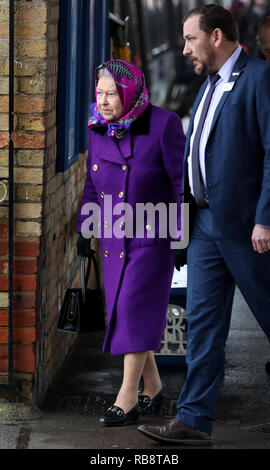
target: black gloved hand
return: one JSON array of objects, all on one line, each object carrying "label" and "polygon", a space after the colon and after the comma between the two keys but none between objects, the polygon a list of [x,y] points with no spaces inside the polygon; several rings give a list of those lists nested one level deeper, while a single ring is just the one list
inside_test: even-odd
[{"label": "black gloved hand", "polygon": [[91,256],[96,252],[90,248],[91,239],[85,238],[80,233],[77,242],[77,252],[78,256],[92,257]]},{"label": "black gloved hand", "polygon": [[180,268],[187,264],[187,248],[183,249],[180,249],[174,250],[174,265],[177,270],[180,271]]}]

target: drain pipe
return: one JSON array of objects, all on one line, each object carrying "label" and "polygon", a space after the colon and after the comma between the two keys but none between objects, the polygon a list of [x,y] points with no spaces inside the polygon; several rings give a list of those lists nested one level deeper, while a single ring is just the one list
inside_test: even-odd
[{"label": "drain pipe", "polygon": [[13,231],[14,229],[13,215],[14,193],[14,140],[14,0],[10,0],[9,3],[9,149],[8,178],[7,182],[8,186],[8,202],[3,204],[8,206],[8,297],[9,301],[8,316],[8,384],[0,384],[1,387],[11,389],[15,392],[16,400],[20,401],[20,393],[14,380],[14,365],[13,342],[13,289],[13,277],[14,239]]},{"label": "drain pipe", "polygon": [[8,238],[8,264],[9,268],[8,275],[9,299],[9,313],[8,318],[9,322],[8,345],[8,367],[9,385],[15,387],[13,374],[14,368],[13,363],[14,359],[13,354],[13,260],[14,256],[13,237],[14,237],[13,232],[14,227],[13,220],[13,210],[14,196],[13,192],[14,190],[13,186],[14,180],[14,144],[13,135],[14,129],[14,0],[10,0],[9,3],[9,202],[8,209],[9,220],[8,227],[9,225]]}]

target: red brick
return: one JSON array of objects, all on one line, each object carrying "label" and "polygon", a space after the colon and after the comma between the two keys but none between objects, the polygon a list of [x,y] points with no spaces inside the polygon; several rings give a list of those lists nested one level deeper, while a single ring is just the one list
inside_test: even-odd
[{"label": "red brick", "polygon": [[[15,328],[13,334],[13,342],[14,344],[18,344],[29,345],[35,343],[36,339],[36,331],[34,328],[30,329],[20,328]],[[8,328],[3,328],[1,329],[0,330],[0,344],[8,344]]]},{"label": "red brick", "polygon": [[6,309],[1,309],[0,312],[0,326],[8,326],[8,310]]},{"label": "red brick", "polygon": [[6,222],[0,222],[0,238],[7,238],[8,236],[8,223]]},{"label": "red brick", "polygon": [[[45,148],[45,134],[32,133],[30,134],[23,133],[15,133],[14,136],[14,147],[16,148],[37,149],[41,149]],[[0,134],[0,146],[6,146],[5,141],[6,143],[5,137],[3,132],[3,141],[1,145],[1,132]]]},{"label": "red brick", "polygon": [[8,276],[0,276],[0,290],[1,292],[5,292],[8,291]]},{"label": "red brick", "polygon": [[9,134],[6,132],[0,132],[0,148],[4,148],[8,146],[9,142]]},{"label": "red brick", "polygon": [[0,343],[3,344],[7,344],[8,342],[8,328],[2,329],[1,327],[0,332]]},{"label": "red brick", "polygon": [[[14,262],[14,273],[19,274],[35,274],[37,271],[37,260],[36,258],[34,259],[15,259]],[[0,261],[0,273],[1,271],[1,259]]]},{"label": "red brick", "polygon": [[7,255],[8,251],[8,242],[6,241],[0,241],[0,256],[5,255]]},{"label": "red brick", "polygon": [[[35,326],[36,322],[36,315],[35,311],[18,310],[18,311],[15,310],[13,316],[14,320],[14,326],[21,327],[31,327]],[[1,309],[0,312],[0,326],[4,326],[7,327],[8,325],[8,310],[6,309]]]},{"label": "red brick", "polygon": [[34,311],[19,311],[19,310],[14,312],[14,325],[17,326],[31,327],[36,325],[36,312]]},{"label": "red brick", "polygon": [[37,281],[36,276],[16,276],[14,279],[14,291],[30,292],[35,291],[36,291],[37,285]]},{"label": "red brick", "polygon": [[[36,276],[16,276],[18,277],[14,277],[14,291],[17,292],[31,292],[36,291],[37,285],[37,281]],[[4,292],[8,291],[8,276],[2,276],[4,275],[0,276],[0,291]]]},{"label": "red brick", "polygon": [[23,294],[14,295],[14,309],[18,310],[27,309],[34,309],[36,305],[36,298],[35,294],[27,293],[21,293]]},{"label": "red brick", "polygon": [[[14,368],[15,372],[19,372],[30,373],[35,372],[35,350],[34,346],[14,346]],[[8,372],[8,347],[3,345],[0,349],[0,372]]]},{"label": "red brick", "polygon": [[[40,242],[39,242],[38,242],[17,241],[14,245],[14,252],[15,256],[26,256],[35,257],[39,255],[40,253]],[[1,252],[1,241],[0,243],[0,254]]]},{"label": "red brick", "polygon": [[[44,113],[45,111],[45,98],[30,97],[20,96],[15,96],[15,111],[18,113],[24,113],[28,114],[39,113]],[[8,96],[5,102],[2,98],[2,103],[1,102],[1,96],[0,98],[0,105],[2,104],[2,112],[8,112]]]},{"label": "red brick", "polygon": [[1,309],[0,312],[0,326],[8,326],[8,310],[6,309]]}]

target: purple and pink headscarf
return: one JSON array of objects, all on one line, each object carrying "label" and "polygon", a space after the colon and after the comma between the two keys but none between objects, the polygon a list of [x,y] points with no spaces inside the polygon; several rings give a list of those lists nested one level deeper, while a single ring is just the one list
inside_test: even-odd
[{"label": "purple and pink headscarf", "polygon": [[112,136],[113,137],[118,130],[124,129],[128,130],[133,122],[145,111],[150,102],[150,95],[146,87],[144,74],[135,64],[125,61],[117,59],[112,59],[99,66],[96,70],[95,77],[95,83],[97,87],[97,72],[101,67],[105,67],[111,75],[115,82],[117,89],[123,108],[123,114],[117,121],[107,121],[99,111],[96,103],[91,104],[91,112],[92,114],[88,122],[88,126],[107,126],[107,135]]}]

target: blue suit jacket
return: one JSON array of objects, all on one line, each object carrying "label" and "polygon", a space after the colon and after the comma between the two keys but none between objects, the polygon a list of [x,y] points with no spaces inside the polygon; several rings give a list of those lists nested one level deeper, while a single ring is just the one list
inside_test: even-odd
[{"label": "blue suit jacket", "polygon": [[[259,59],[250,58],[243,50],[236,63],[229,81],[235,82],[231,91],[224,91],[215,113],[205,152],[206,181],[209,204],[217,225],[225,237],[232,240],[239,241],[250,238],[255,223],[270,226],[270,64]],[[189,202],[189,190],[187,164],[187,158],[189,153],[190,139],[193,129],[194,116],[207,85],[206,80],[200,90],[193,106],[187,138],[184,160],[184,177],[183,181],[184,201]]]}]

